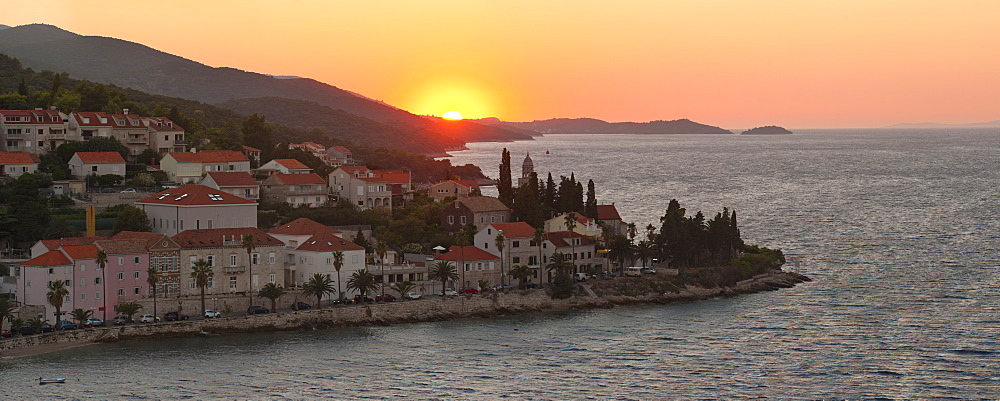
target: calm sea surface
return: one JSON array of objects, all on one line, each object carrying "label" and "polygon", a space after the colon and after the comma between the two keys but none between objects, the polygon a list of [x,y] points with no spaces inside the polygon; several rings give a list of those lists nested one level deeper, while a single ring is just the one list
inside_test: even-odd
[{"label": "calm sea surface", "polygon": [[[999,130],[857,131],[804,131],[792,136],[697,136],[553,135],[526,142],[472,144],[453,158],[458,163],[473,162],[495,177],[502,147],[512,150],[515,175],[526,152],[531,152],[537,172],[595,180],[600,202],[615,202],[624,218],[641,226],[658,221],[670,199],[677,198],[686,209],[714,214],[724,206],[737,210],[746,242],[781,248],[797,261],[788,267],[813,277],[816,281],[780,291],[679,305],[623,307],[604,310],[379,327],[103,344],[0,362],[2,399],[363,399],[445,399],[856,398],[1000,398],[1000,134]],[[37,386],[36,377],[70,377],[66,385]]]}]

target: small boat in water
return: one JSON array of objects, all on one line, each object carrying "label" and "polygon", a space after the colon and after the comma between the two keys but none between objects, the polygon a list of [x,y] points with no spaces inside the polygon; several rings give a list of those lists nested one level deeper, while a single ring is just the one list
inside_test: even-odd
[{"label": "small boat in water", "polygon": [[39,384],[41,385],[48,384],[65,383],[66,379],[64,378],[48,378],[48,379],[39,377]]}]

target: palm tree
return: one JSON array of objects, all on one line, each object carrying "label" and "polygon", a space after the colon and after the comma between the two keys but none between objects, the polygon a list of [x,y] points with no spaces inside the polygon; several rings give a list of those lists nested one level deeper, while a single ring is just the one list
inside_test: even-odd
[{"label": "palm tree", "polygon": [[10,321],[11,331],[15,333],[17,333],[18,332],[14,330],[19,330],[25,325],[25,321],[21,318],[12,318],[8,321]]},{"label": "palm tree", "polygon": [[390,288],[400,294],[400,298],[406,298],[406,293],[411,291],[415,286],[414,282],[408,281],[404,281],[402,282],[398,282],[391,286]]},{"label": "palm tree", "polygon": [[543,242],[545,239],[545,231],[541,228],[536,228],[534,233],[533,240],[538,249],[538,256],[537,263],[539,267],[538,271],[540,282],[541,280],[541,271],[543,255]]},{"label": "palm tree", "polygon": [[337,294],[339,294],[341,299],[343,299],[343,294],[341,290],[341,277],[340,273],[342,268],[344,264],[344,258],[345,256],[343,252],[339,250],[332,252],[333,258],[334,266],[338,276],[337,285]]},{"label": "palm tree", "polygon": [[451,262],[442,260],[434,264],[429,274],[431,279],[441,281],[442,283],[442,296],[444,296],[444,291],[448,281],[458,280],[458,274],[454,266]]},{"label": "palm tree", "polygon": [[[8,298],[0,298],[0,323],[1,325],[4,319],[11,320],[9,321],[13,322],[13,313],[15,309],[17,309],[16,305]],[[11,329],[13,330],[15,326],[11,322]]]},{"label": "palm tree", "polygon": [[655,242],[655,238],[656,234],[655,232],[656,228],[654,225],[650,224],[649,223],[646,227],[647,235],[647,239],[651,242]]},{"label": "palm tree", "polygon": [[526,265],[514,265],[510,270],[509,275],[519,281],[519,288],[524,289],[526,281],[531,277],[533,273],[530,267]]},{"label": "palm tree", "polygon": [[631,242],[634,243],[634,238],[636,237],[637,233],[637,228],[635,222],[631,222],[627,224],[627,233]]},{"label": "palm tree", "polygon": [[505,247],[505,239],[506,239],[502,233],[498,233],[495,239],[495,244],[497,248],[500,253],[500,284],[502,285],[504,282],[504,264],[503,251]]},{"label": "palm tree", "polygon": [[[254,291],[252,286],[253,282],[252,263],[251,254],[255,248],[255,237],[251,234],[247,234],[242,237],[241,243],[241,247],[246,250],[248,257],[247,261],[248,265],[248,292],[250,306],[253,306],[253,293]],[[204,306],[203,304],[202,315],[204,312]]]},{"label": "palm tree", "polygon": [[636,245],[635,249],[636,253],[642,262],[642,266],[646,268],[646,262],[652,252],[652,245],[650,241],[646,240],[642,240]]},{"label": "palm tree", "polygon": [[109,298],[106,289],[106,279],[105,270],[108,259],[106,252],[103,250],[98,250],[95,261],[101,271],[102,278],[101,279],[102,288],[103,304],[101,308],[104,313],[102,319],[107,321],[107,316],[106,316],[108,301]]},{"label": "palm tree", "polygon": [[41,318],[39,317],[35,317],[29,320],[28,319],[27,324],[32,327],[33,331],[33,333],[37,334],[40,333],[42,325],[46,322]]},{"label": "palm tree", "polygon": [[621,235],[615,235],[612,240],[609,246],[609,256],[612,260],[616,260],[620,262],[620,268],[619,275],[624,276],[625,261],[633,254],[633,246],[625,236]]},{"label": "palm tree", "polygon": [[268,283],[259,290],[259,297],[266,298],[271,300],[272,311],[276,312],[276,301],[287,292],[285,288],[274,283]]},{"label": "palm tree", "polygon": [[70,315],[77,321],[78,327],[82,328],[85,322],[88,318],[92,316],[93,311],[89,310],[85,310],[80,308],[78,308],[71,311]]},{"label": "palm tree", "polygon": [[477,284],[478,284],[480,291],[481,292],[487,291],[486,290],[489,285],[489,281],[484,279],[480,280],[479,279]]},{"label": "palm tree", "polygon": [[320,273],[316,273],[302,285],[303,295],[308,296],[315,296],[317,300],[317,309],[322,307],[321,301],[324,296],[328,294],[332,294],[336,291],[340,291],[333,288],[333,284],[331,279],[325,275]]},{"label": "palm tree", "polygon": [[160,280],[159,275],[155,267],[149,267],[147,270],[147,282],[152,289],[153,301],[153,315],[157,317],[157,286]]},{"label": "palm tree", "polygon": [[66,298],[69,294],[69,292],[65,285],[64,281],[60,280],[57,280],[52,282],[48,285],[47,300],[56,310],[56,325],[58,329],[62,314],[61,308]]},{"label": "palm tree", "polygon": [[119,313],[127,316],[127,321],[132,321],[134,316],[142,307],[138,302],[134,301],[129,301],[118,304],[114,309]]},{"label": "palm tree", "polygon": [[214,273],[209,262],[203,259],[198,259],[192,267],[191,278],[195,281],[195,285],[200,289],[201,307],[201,314],[203,317],[206,309],[205,304],[205,288],[210,280],[214,277]]},{"label": "palm tree", "polygon": [[569,212],[564,218],[566,227],[569,232],[569,240],[571,247],[571,262],[573,270],[575,270],[576,266],[575,239],[573,235],[575,228],[577,224],[577,217],[575,212]]},{"label": "palm tree", "polygon": [[379,240],[375,247],[375,253],[379,260],[380,268],[380,280],[381,294],[384,298],[385,292],[384,260],[388,249],[388,247],[383,241]]},{"label": "palm tree", "polygon": [[347,290],[356,290],[361,296],[362,300],[366,300],[366,294],[377,289],[378,286],[376,282],[375,276],[366,269],[360,269],[352,274],[347,283]]},{"label": "palm tree", "polygon": [[574,266],[572,262],[567,255],[560,252],[556,252],[549,258],[550,262],[546,266],[546,270],[550,272],[554,271],[558,274],[565,273],[567,269],[572,269]]}]

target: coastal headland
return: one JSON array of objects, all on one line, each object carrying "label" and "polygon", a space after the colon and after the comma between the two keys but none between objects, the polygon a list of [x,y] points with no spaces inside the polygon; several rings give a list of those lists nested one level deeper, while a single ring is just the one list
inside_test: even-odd
[{"label": "coastal headland", "polygon": [[[799,273],[775,270],[723,287],[703,288],[690,285],[670,291],[628,295],[608,293],[597,295],[587,283],[578,286],[579,295],[563,299],[553,299],[543,290],[514,290],[509,292],[434,298],[411,301],[350,306],[258,315],[151,324],[138,324],[67,331],[20,337],[0,341],[0,358],[14,358],[58,351],[92,343],[170,337],[187,337],[269,331],[286,331],[438,321],[475,317],[488,317],[581,309],[610,308],[620,305],[651,304],[665,304],[694,301],[718,297],[729,297],[791,287],[811,279]],[[638,280],[655,281],[658,277],[646,277],[637,279],[622,278],[594,283],[612,282],[618,280]]]}]

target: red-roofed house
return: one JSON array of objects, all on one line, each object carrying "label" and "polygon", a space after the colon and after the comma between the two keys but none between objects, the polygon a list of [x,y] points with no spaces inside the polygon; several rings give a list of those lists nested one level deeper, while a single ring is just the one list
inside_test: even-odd
[{"label": "red-roofed house", "polygon": [[37,172],[40,161],[38,155],[25,152],[0,152],[0,176],[19,177],[25,173],[33,173]]},{"label": "red-roofed house", "polygon": [[248,172],[209,172],[199,184],[218,189],[224,192],[250,200],[255,200],[259,199],[259,185]]},{"label": "red-roofed house", "polygon": [[175,188],[167,189],[135,202],[135,206],[144,210],[150,219],[153,232],[173,235],[184,230],[253,227],[257,227],[257,203],[207,186],[190,184]]},{"label": "red-roofed house", "polygon": [[[594,238],[601,236],[601,229],[596,220],[585,216],[579,213],[575,213],[577,223],[572,231]],[[566,220],[568,213],[564,213],[544,221],[544,230],[548,232],[567,231]]]},{"label": "red-roofed house", "polygon": [[201,176],[206,173],[216,171],[250,171],[250,161],[244,153],[227,150],[208,150],[199,152],[177,152],[169,153],[160,160],[160,167],[172,181],[183,183],[190,183],[199,181]]},{"label": "red-roofed house", "polygon": [[243,152],[247,157],[248,159],[252,161],[252,167],[259,167],[261,159],[261,150],[259,149],[243,145]]},{"label": "red-roofed house", "polygon": [[392,199],[394,195],[390,184],[384,180],[376,177],[374,171],[362,166],[340,166],[328,175],[331,192],[346,200],[359,209],[364,210],[379,207],[391,209],[393,205]]},{"label": "red-roofed house", "polygon": [[[207,295],[216,294],[228,294],[247,291],[251,281],[253,291],[257,291],[268,282],[284,286],[291,282],[287,276],[281,258],[283,253],[284,245],[281,241],[255,227],[229,228],[190,230],[183,231],[171,237],[180,247],[180,266],[181,296],[193,296],[201,293],[191,277],[192,267],[197,260],[206,260],[212,266],[214,275],[205,291]],[[242,238],[246,235],[253,235],[255,247],[248,258],[247,252],[242,246]],[[231,308],[238,310],[243,310],[250,305],[242,304]]]},{"label": "red-roofed house", "polygon": [[[180,152],[185,152],[187,143],[184,134],[184,129],[168,118],[164,117],[141,117],[142,122],[147,126],[150,138],[149,147],[159,153]],[[139,161],[145,163],[149,161]]]},{"label": "red-roofed house", "polygon": [[285,202],[294,206],[307,205],[311,207],[319,207],[327,203],[329,196],[327,186],[323,178],[313,173],[303,174],[285,174],[275,173],[261,183],[265,193],[266,200],[274,202]]},{"label": "red-roofed house", "polygon": [[450,262],[456,266],[459,276],[459,283],[464,287],[478,287],[479,280],[486,280],[490,286],[501,283],[500,261],[499,257],[475,246],[456,246],[451,247],[447,253],[437,256],[434,262],[442,261],[446,261]]},{"label": "red-roofed house", "polygon": [[[570,256],[574,263],[574,269],[573,273],[589,273],[591,267],[601,270],[606,269],[602,265],[603,259],[596,252],[596,243],[593,238],[576,232],[563,231],[559,232],[546,232],[546,240],[543,246],[543,264],[547,264],[549,259],[553,253],[559,252]],[[546,275],[547,282],[551,282],[552,278],[552,273]]]},{"label": "red-roofed house", "polygon": [[273,159],[256,170],[270,174],[274,174],[278,173],[283,174],[304,174],[311,173],[312,169],[296,159]]},{"label": "red-roofed house", "polygon": [[66,121],[68,117],[57,110],[0,110],[0,132],[3,136],[2,146],[5,151],[21,151],[36,154],[40,154],[55,150],[57,146],[66,142]]},{"label": "red-roofed house", "polygon": [[72,175],[79,179],[83,179],[90,175],[104,175],[111,174],[125,177],[126,173],[125,165],[125,161],[119,153],[115,152],[76,152],[68,163]]},{"label": "red-roofed house", "polygon": [[341,146],[334,146],[327,148],[326,153],[330,156],[324,159],[325,162],[333,166],[352,165],[354,161],[352,153],[348,148]]},{"label": "red-roofed house", "polygon": [[54,281],[63,281],[69,291],[69,295],[67,296],[61,309],[64,314],[63,319],[68,318],[68,312],[72,310],[75,291],[73,286],[74,282],[74,276],[73,261],[60,250],[52,250],[41,254],[21,264],[21,271],[18,283],[18,290],[21,304],[28,306],[41,306],[45,308],[45,312],[42,318],[53,324],[60,320],[54,315],[55,309],[49,303],[46,296],[48,284]]},{"label": "red-roofed house", "polygon": [[428,195],[439,202],[448,197],[465,198],[475,193],[480,191],[478,183],[474,180],[446,180],[429,186],[428,191]]},{"label": "red-roofed house", "polygon": [[456,200],[443,207],[441,214],[441,226],[450,232],[457,232],[469,224],[474,224],[480,230],[493,223],[502,223],[510,221],[511,210],[497,198],[485,196],[475,196]]},{"label": "red-roofed house", "polygon": [[[543,244],[536,244],[534,240],[535,228],[524,222],[514,222],[510,223],[495,223],[489,224],[474,235],[474,245],[497,256],[502,256],[505,271],[512,265],[524,265],[528,266],[537,272],[543,265],[539,263],[539,246],[546,246]],[[498,234],[502,234],[504,238],[504,248],[502,254],[497,247],[496,242]]]},{"label": "red-roofed house", "polygon": [[180,281],[179,272],[179,256],[180,246],[170,237],[161,233],[138,232],[122,231],[112,237],[112,239],[140,239],[145,241],[145,246],[149,254],[149,265],[155,268],[159,275],[159,281],[157,287],[158,296],[179,296],[179,285]]},{"label": "red-roofed house", "polygon": [[314,273],[320,273],[328,276],[336,281],[338,277],[334,264],[333,253],[339,251],[343,253],[343,264],[339,279],[344,280],[356,271],[365,267],[365,249],[344,238],[342,232],[306,218],[300,218],[281,225],[267,233],[282,241],[285,245],[284,259],[286,267],[290,272],[295,284],[301,284],[308,280]]},{"label": "red-roofed house", "polygon": [[605,225],[613,235],[626,235],[626,226],[618,212],[614,204],[611,205],[597,205],[597,220]]}]

